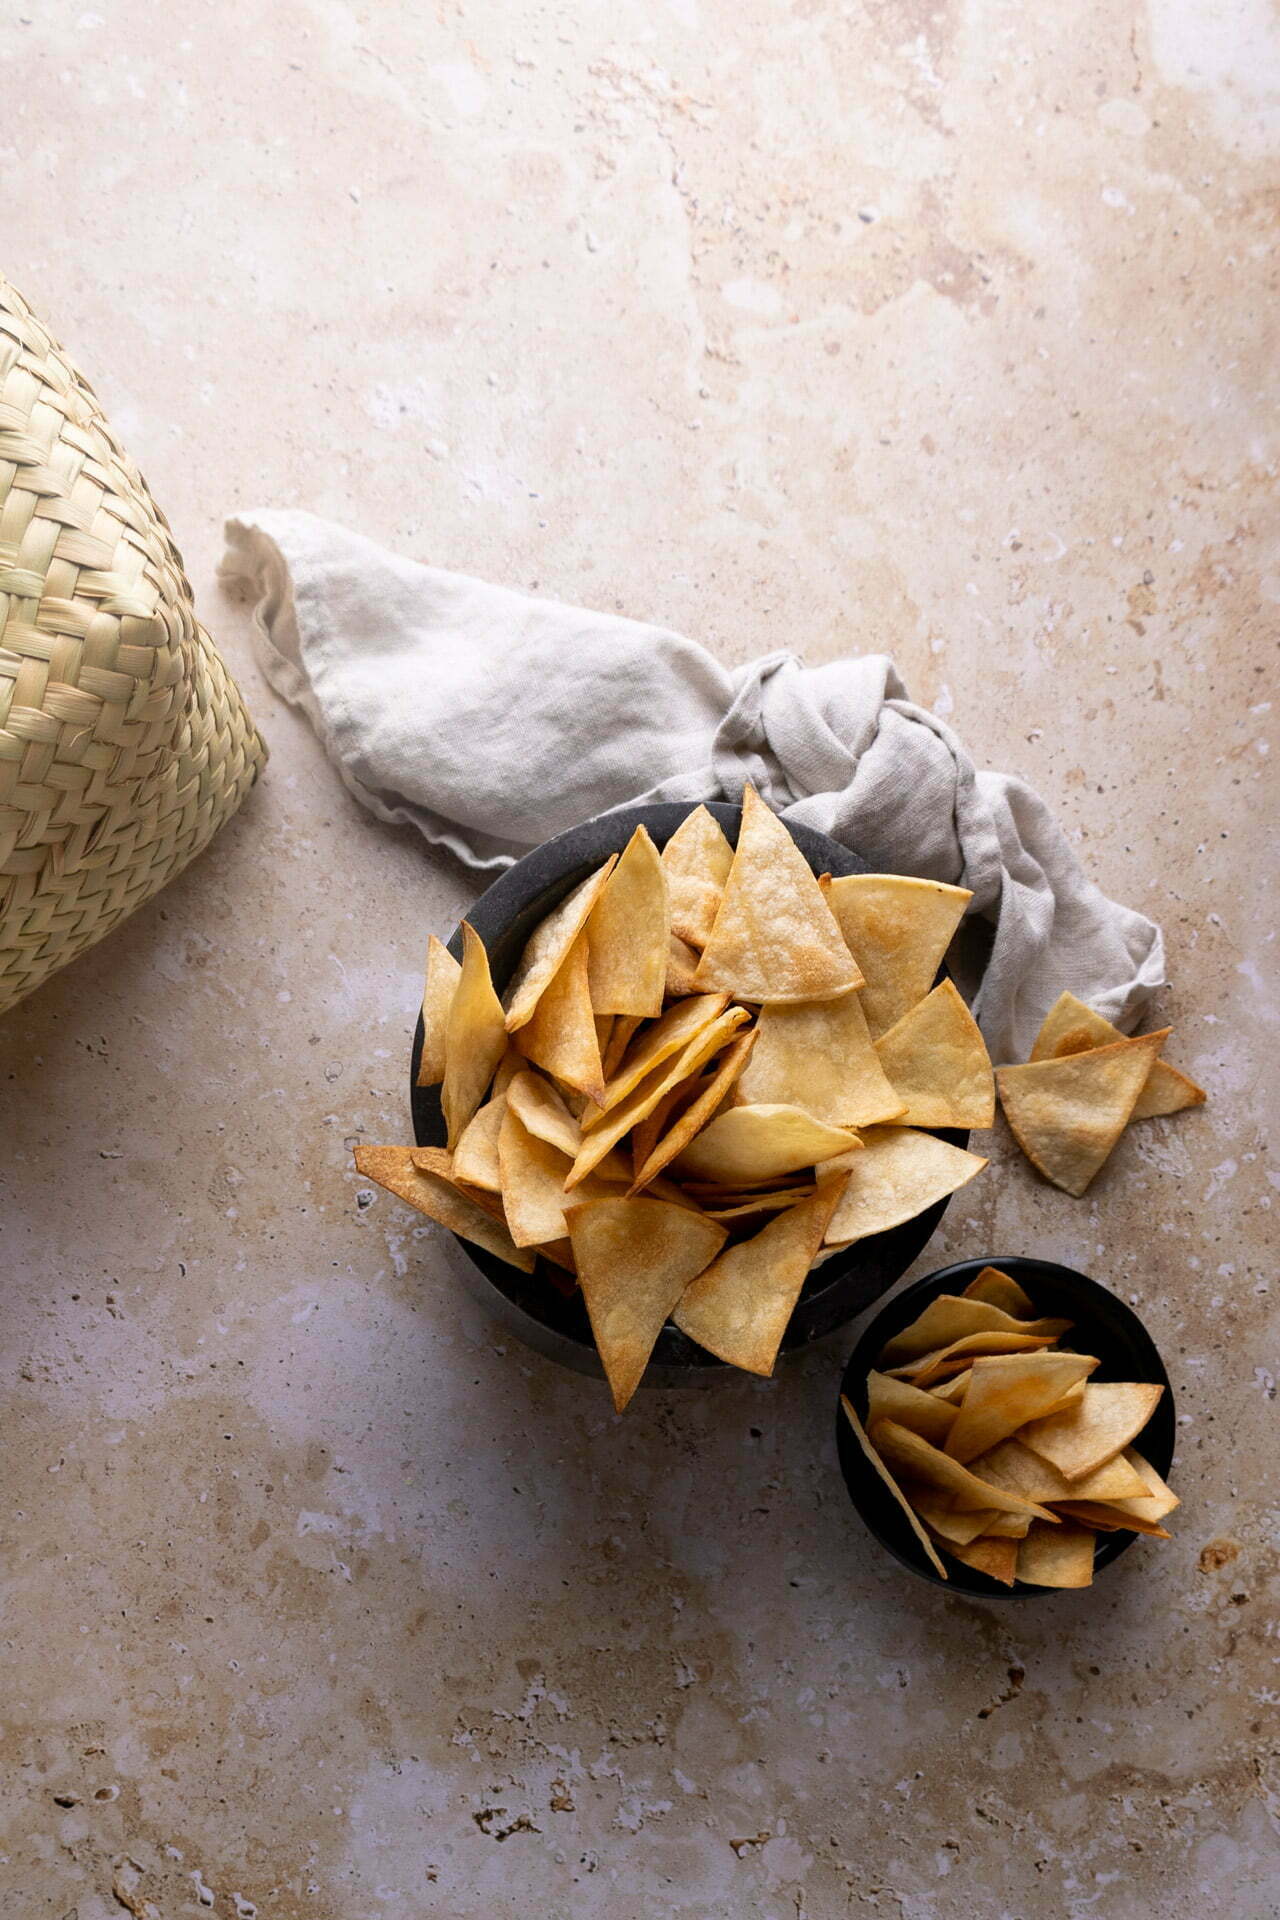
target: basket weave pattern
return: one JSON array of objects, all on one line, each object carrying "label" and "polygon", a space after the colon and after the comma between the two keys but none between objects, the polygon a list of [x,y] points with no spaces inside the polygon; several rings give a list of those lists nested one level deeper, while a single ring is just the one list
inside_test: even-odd
[{"label": "basket weave pattern", "polygon": [[185,866],[237,807],[264,764],[265,749],[210,638],[197,620],[180,555],[143,479],[113,435],[89,385],[15,291],[0,277],[0,1013],[108,931]]}]

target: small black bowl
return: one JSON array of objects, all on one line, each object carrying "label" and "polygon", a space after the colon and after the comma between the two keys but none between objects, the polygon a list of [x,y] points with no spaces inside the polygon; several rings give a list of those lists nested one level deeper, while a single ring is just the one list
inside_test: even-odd
[{"label": "small black bowl", "polygon": [[[885,1344],[914,1320],[937,1295],[961,1293],[985,1267],[995,1267],[1021,1284],[1040,1314],[1070,1319],[1074,1324],[1067,1338],[1074,1349],[1096,1356],[1101,1364],[1092,1379],[1159,1383],[1164,1389],[1152,1417],[1133,1443],[1163,1477],[1168,1475],[1174,1451],[1175,1417],[1171,1383],[1157,1349],[1135,1313],[1106,1288],[1080,1272],[1032,1257],[993,1257],[957,1263],[914,1281],[883,1307],[866,1326],[846,1366],[840,1387],[865,1425],[868,1376]],[[1015,1582],[1012,1589],[946,1555],[949,1579],[944,1583],[930,1565],[899,1506],[866,1457],[837,1398],[837,1442],[841,1468],[851,1500],[870,1531],[905,1567],[942,1589],[1001,1599],[1044,1596],[1057,1590]],[[1114,1562],[1139,1536],[1129,1531],[1100,1534],[1095,1556],[1095,1573]]]},{"label": "small black bowl", "polygon": [[[496,989],[502,993],[535,926],[583,879],[611,854],[620,852],[641,824],[661,849],[697,802],[637,804],[601,815],[541,845],[507,871],[475,903],[465,916],[485,944]],[[782,1343],[782,1354],[792,1353],[842,1327],[886,1292],[921,1253],[948,1204],[943,1199],[906,1224],[864,1240],[825,1261],[806,1282]],[[597,1376],[602,1373],[581,1294],[563,1294],[540,1269],[528,1276],[468,1242],[457,1240],[456,1270],[484,1306],[523,1342],[568,1367]],[[733,1378],[738,1374],[668,1323],[661,1332],[642,1384],[648,1386],[707,1386]],[[414,1133],[418,1145],[444,1145],[446,1136],[438,1088],[415,1085],[424,1032],[419,1018],[412,1051],[410,1082]],[[788,821],[788,830],[813,871],[838,876],[868,871],[866,863],[826,835]],[[722,803],[707,803],[731,843],[736,844],[742,809]],[[963,1147],[968,1132],[951,1130],[939,1135]],[[461,958],[461,930],[447,944],[455,957]]]}]

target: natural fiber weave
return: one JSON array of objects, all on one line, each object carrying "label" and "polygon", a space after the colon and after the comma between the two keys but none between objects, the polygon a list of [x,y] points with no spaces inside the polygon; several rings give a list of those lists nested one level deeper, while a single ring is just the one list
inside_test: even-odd
[{"label": "natural fiber weave", "polygon": [[265,749],[215,648],[197,619],[180,555],[142,477],[115,439],[89,385],[12,287],[0,277],[0,1012],[102,936],[183,868],[238,806],[265,761]]}]

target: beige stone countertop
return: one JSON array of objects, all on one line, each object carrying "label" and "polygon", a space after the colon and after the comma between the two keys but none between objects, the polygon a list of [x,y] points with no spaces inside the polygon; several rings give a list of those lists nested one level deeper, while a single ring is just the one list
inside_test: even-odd
[{"label": "beige stone countertop", "polygon": [[[616,0],[144,5],[141,0],[51,0],[5,10],[2,267],[71,345],[174,525],[201,603],[271,742],[271,765],[242,814],[181,880],[0,1023],[3,1676],[0,1692],[0,1909],[7,1920],[562,1920],[1151,1920],[1262,1920],[1280,1913],[1274,1165],[1264,1132],[1277,1043],[1275,944],[1276,239],[1280,42],[1260,0],[1041,7],[954,0]],[[407,1136],[407,1055],[427,931],[453,927],[472,885],[347,798],[306,726],[267,692],[251,660],[248,615],[215,587],[223,515],[239,506],[307,505],[420,558],[684,629],[736,664],[764,651],[892,651],[915,697],[950,718],[981,763],[1018,770],[1046,794],[1102,887],[1163,921],[1172,983],[1152,1008],[1209,1106],[1133,1130],[1082,1201],[1040,1184],[999,1125],[987,1174],[956,1198],[917,1271],[976,1254],[1034,1252],[1082,1267],[1135,1303],[1166,1358],[1180,1409],[1173,1539],[1138,1543],[1093,1591],[1018,1604],[971,1602],[906,1578],[852,1515],[834,1459],[834,1391],[851,1332],[762,1381],[699,1396],[644,1392],[619,1422],[603,1391],[504,1338],[449,1281],[434,1232],[383,1195],[361,1212],[348,1142]]]}]

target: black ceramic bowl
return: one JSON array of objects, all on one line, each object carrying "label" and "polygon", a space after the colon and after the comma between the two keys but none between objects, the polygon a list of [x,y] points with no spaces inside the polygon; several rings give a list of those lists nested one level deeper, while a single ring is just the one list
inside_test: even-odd
[{"label": "black ceramic bowl", "polygon": [[[497,991],[503,991],[535,926],[604,859],[624,848],[637,826],[644,825],[660,849],[697,803],[641,804],[601,815],[543,844],[503,874],[473,905],[466,917],[485,943]],[[888,1290],[920,1253],[946,1210],[944,1199],[911,1221],[831,1257],[807,1280],[781,1346],[784,1354],[795,1351],[845,1325]],[[483,1304],[521,1340],[562,1364],[597,1376],[601,1371],[581,1295],[560,1293],[540,1268],[529,1276],[460,1239],[455,1267]],[[661,1333],[643,1380],[646,1386],[711,1385],[736,1374],[669,1323]],[[419,1088],[415,1083],[424,1030],[419,1018],[413,1046],[410,1081],[414,1133],[418,1145],[444,1145],[445,1131],[437,1087]],[[865,863],[827,836],[788,822],[789,831],[814,872],[839,876],[868,870]],[[708,806],[731,842],[736,844],[742,810],[713,802]],[[966,1132],[948,1131],[940,1136],[961,1145],[968,1141]],[[455,957],[462,955],[460,930],[448,944]]]},{"label": "black ceramic bowl", "polygon": [[[916,1280],[887,1303],[867,1324],[846,1366],[840,1389],[865,1424],[867,1405],[867,1377],[884,1345],[920,1314],[933,1298],[945,1293],[959,1294],[986,1266],[994,1266],[1021,1284],[1040,1314],[1072,1319],[1069,1345],[1099,1358],[1095,1380],[1128,1380],[1162,1384],[1164,1389],[1153,1415],[1134,1443],[1161,1475],[1168,1476],[1174,1451],[1175,1417],[1171,1385],[1157,1349],[1134,1311],[1099,1283],[1074,1270],[1028,1257],[994,1257],[961,1262]],[[868,1461],[837,1399],[836,1414],[840,1466],[853,1504],[872,1533],[904,1566],[942,1589],[995,1598],[1042,1597],[1056,1590],[1017,1583],[1010,1588],[944,1554],[949,1579],[944,1583],[929,1564],[898,1505]],[[1127,1531],[1100,1534],[1095,1559],[1095,1575],[1125,1552],[1138,1536]]]}]

